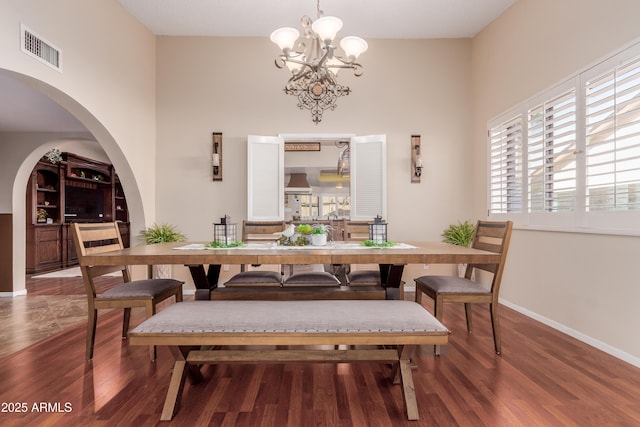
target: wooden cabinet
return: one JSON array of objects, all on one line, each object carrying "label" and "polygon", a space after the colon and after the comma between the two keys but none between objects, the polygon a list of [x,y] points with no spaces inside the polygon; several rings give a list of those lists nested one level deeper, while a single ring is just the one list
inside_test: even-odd
[{"label": "wooden cabinet", "polygon": [[61,162],[53,164],[45,158],[38,162],[31,175],[27,189],[26,274],[34,274],[75,265],[77,261],[69,224],[73,222],[100,222],[119,221],[124,245],[129,246],[129,231],[127,203],[124,192],[112,165],[68,153],[63,153]]},{"label": "wooden cabinet", "polygon": [[26,261],[28,274],[60,268],[63,264],[62,241],[61,228],[59,224],[44,224],[27,227],[27,242],[26,240],[27,254]]}]

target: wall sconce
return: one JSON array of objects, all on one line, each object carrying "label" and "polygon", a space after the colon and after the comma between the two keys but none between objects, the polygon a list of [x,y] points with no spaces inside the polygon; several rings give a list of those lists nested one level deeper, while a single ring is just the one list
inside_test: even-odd
[{"label": "wall sconce", "polygon": [[212,157],[213,177],[213,181],[222,181],[222,133],[215,132],[211,135],[213,135],[213,150]]},{"label": "wall sconce", "polygon": [[411,135],[411,183],[420,183],[423,166],[422,158],[421,153],[421,139],[420,135]]}]

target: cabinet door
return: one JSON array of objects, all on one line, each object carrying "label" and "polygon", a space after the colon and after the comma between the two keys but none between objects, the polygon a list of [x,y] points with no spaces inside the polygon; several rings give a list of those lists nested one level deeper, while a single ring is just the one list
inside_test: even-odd
[{"label": "cabinet door", "polygon": [[247,151],[248,167],[248,186],[247,220],[253,221],[284,220],[284,139],[280,137],[249,135]]},{"label": "cabinet door", "polygon": [[51,227],[45,226],[37,226],[35,230],[35,236],[37,244],[36,249],[36,258],[37,268],[57,267],[61,267],[62,258],[61,241],[61,230],[59,225]]},{"label": "cabinet door", "polygon": [[379,214],[385,219],[387,213],[386,180],[386,135],[353,136],[350,143],[351,149],[351,179],[350,183],[351,201],[351,220],[371,220]]}]

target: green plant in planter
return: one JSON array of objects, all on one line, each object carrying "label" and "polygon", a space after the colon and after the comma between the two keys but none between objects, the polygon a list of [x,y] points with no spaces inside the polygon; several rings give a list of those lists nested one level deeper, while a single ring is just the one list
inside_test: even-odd
[{"label": "green plant in planter", "polygon": [[168,242],[181,242],[186,240],[186,236],[178,231],[175,226],[166,224],[153,224],[152,226],[140,232],[140,236],[144,238],[147,244],[163,243]]},{"label": "green plant in planter", "polygon": [[468,220],[463,223],[459,222],[456,224],[452,224],[442,233],[443,241],[449,243],[456,245],[468,247],[471,245],[475,232],[475,225],[469,222]]},{"label": "green plant in planter", "polygon": [[297,232],[303,235],[308,235],[312,233],[312,226],[309,224],[301,224],[297,226]]},{"label": "green plant in planter", "polygon": [[314,224],[312,227],[311,234],[325,234],[332,230],[331,226],[327,224]]}]

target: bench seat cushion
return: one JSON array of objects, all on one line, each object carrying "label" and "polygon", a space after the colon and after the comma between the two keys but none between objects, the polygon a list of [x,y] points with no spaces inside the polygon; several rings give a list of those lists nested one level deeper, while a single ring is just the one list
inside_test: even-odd
[{"label": "bench seat cushion", "polygon": [[321,334],[325,333],[338,334],[404,333],[424,333],[447,334],[448,330],[423,307],[413,301],[379,301],[371,300],[321,301],[196,301],[182,302],[169,306],[150,318],[144,321],[131,332],[131,336],[149,334],[176,334],[191,335],[207,333],[238,334],[290,333]]}]

